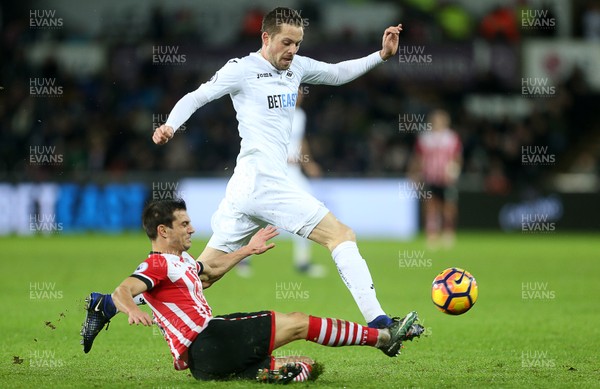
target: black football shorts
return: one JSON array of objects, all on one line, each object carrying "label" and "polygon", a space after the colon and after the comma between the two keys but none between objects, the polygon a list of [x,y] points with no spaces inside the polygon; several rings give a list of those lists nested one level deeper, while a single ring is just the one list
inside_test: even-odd
[{"label": "black football shorts", "polygon": [[275,331],[275,316],[271,310],[251,313],[235,313],[212,318],[208,325],[196,338],[188,350],[188,365],[193,376],[200,380],[218,380],[238,378],[255,378],[258,370],[262,368],[272,368],[273,360],[272,354]]}]

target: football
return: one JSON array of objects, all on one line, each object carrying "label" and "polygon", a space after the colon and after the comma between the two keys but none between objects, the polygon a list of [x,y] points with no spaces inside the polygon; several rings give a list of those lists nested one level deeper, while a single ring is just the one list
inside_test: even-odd
[{"label": "football", "polygon": [[474,305],[477,300],[478,294],[478,287],[475,279],[468,271],[458,268],[448,268],[437,275],[433,281],[432,290],[432,299],[435,306],[443,312],[452,315],[459,315],[465,313]]}]

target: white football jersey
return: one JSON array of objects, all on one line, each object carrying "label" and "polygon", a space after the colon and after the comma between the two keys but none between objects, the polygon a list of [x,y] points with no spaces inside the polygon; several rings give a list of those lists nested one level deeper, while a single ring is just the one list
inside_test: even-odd
[{"label": "white football jersey", "polygon": [[227,94],[231,97],[239,125],[238,128],[241,139],[241,146],[237,161],[238,166],[247,158],[257,161],[259,170],[279,171],[284,174],[287,168],[288,148],[299,85],[303,83],[314,84],[341,85],[354,79],[368,71],[383,61],[378,52],[362,58],[330,64],[295,55],[289,70],[278,70],[257,51],[242,58],[229,60],[210,80],[180,99],[171,112],[166,124],[176,129],[188,119],[194,111],[206,104]]}]

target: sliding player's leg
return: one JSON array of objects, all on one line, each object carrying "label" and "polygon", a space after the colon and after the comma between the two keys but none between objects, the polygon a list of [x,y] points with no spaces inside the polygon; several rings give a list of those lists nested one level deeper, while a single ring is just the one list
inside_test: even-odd
[{"label": "sliding player's leg", "polygon": [[286,314],[275,312],[275,335],[272,349],[276,349],[296,340],[305,340],[331,347],[350,346],[369,346],[381,349],[386,355],[393,356],[398,355],[402,341],[410,340],[421,335],[423,327],[417,324],[418,318],[416,312],[411,312],[401,319],[393,319],[391,325],[385,328],[370,328],[357,323],[333,318],[324,318],[312,316],[299,312],[295,312]]},{"label": "sliding player's leg", "polygon": [[269,311],[248,313],[237,313],[214,317],[192,343],[188,350],[188,365],[192,374],[196,379],[205,380],[236,378],[255,379],[259,381],[284,383],[291,381],[303,381],[316,378],[321,368],[308,357],[298,356],[291,358],[276,358],[272,356],[274,350],[293,341],[305,340],[332,347],[358,345],[380,348],[386,355],[395,356],[399,353],[403,341],[410,340],[421,335],[423,328],[417,322],[416,312],[409,313],[405,318],[395,320],[390,327],[383,329],[368,328],[359,324],[337,319],[321,318],[299,313],[286,314]]},{"label": "sliding player's leg", "polygon": [[[403,341],[410,340],[421,335],[424,329],[420,324],[416,323],[418,319],[416,312],[411,312],[401,319],[393,319],[390,326],[380,329],[366,327],[356,323],[338,319],[317,317],[298,312],[286,314],[275,312],[275,333],[273,349],[276,349],[296,340],[305,340],[331,347],[350,346],[369,346],[378,348],[387,355],[393,357],[399,354]],[[295,362],[301,364],[303,371],[293,380],[302,381],[316,378],[322,369],[319,365],[311,362],[310,358],[299,356],[290,361],[290,357],[276,359],[275,369],[279,367],[277,363],[284,363]]]}]

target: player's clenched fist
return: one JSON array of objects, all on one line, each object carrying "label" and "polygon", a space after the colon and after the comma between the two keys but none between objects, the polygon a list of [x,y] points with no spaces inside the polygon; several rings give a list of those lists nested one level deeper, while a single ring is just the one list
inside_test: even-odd
[{"label": "player's clenched fist", "polygon": [[159,127],[155,129],[152,139],[153,140],[155,144],[161,145],[167,143],[174,135],[174,129],[170,126],[164,124]]}]

